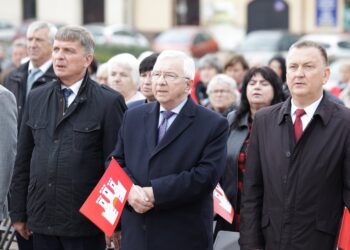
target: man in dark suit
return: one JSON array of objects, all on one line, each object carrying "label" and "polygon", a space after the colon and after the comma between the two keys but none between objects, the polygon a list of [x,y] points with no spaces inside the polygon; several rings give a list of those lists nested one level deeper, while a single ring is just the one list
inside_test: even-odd
[{"label": "man in dark suit", "polygon": [[54,69],[58,79],[44,85],[33,90],[29,93],[20,131],[19,144],[10,191],[11,197],[10,216],[15,229],[26,239],[33,232],[34,250],[46,250],[50,249],[65,250],[81,249],[88,250],[105,250],[104,234],[78,211],[104,172],[104,162],[113,149],[116,142],[118,132],[126,106],[123,97],[118,93],[91,80],[88,75],[87,70],[93,58],[94,42],[91,34],[83,28],[76,26],[67,26],[60,29],[56,34],[52,53]]},{"label": "man in dark suit", "polygon": [[350,110],[330,100],[323,90],[323,86],[327,81],[330,74],[326,51],[317,43],[305,41],[294,44],[289,50],[287,58],[287,83],[292,96],[283,103],[272,106],[262,110],[256,114],[252,128],[245,175],[241,211],[241,235],[240,244],[242,249],[265,249],[302,250],[309,249],[326,250],[335,249],[339,226],[344,206],[350,207]]},{"label": "man in dark suit", "polygon": [[56,78],[53,70],[51,56],[52,50],[52,46],[57,29],[55,26],[49,23],[41,21],[36,21],[29,25],[26,37],[27,43],[27,52],[29,57],[29,61],[23,64],[12,72],[4,81],[4,86],[10,90],[15,95],[17,103],[18,113],[18,123],[20,129],[24,107],[30,90],[42,85]]},{"label": "man in dark suit", "polygon": [[128,198],[128,206],[123,212],[121,220],[123,250],[144,250],[148,249],[157,250],[212,250],[213,210],[212,193],[225,167],[226,149],[226,143],[228,131],[228,124],[226,120],[215,113],[195,104],[189,96],[193,81],[195,70],[193,59],[178,51],[165,51],[160,54],[152,71],[152,79],[153,89],[157,102],[143,105],[127,111],[124,118],[116,148],[112,154],[122,166],[134,183]]}]

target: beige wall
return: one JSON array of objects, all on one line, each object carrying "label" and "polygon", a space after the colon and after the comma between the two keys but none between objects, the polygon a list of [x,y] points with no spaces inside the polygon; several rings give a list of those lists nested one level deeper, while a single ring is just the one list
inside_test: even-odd
[{"label": "beige wall", "polygon": [[124,1],[122,0],[104,0],[105,2],[105,23],[108,24],[123,24],[124,20]]},{"label": "beige wall", "polygon": [[0,14],[1,20],[10,22],[11,23],[15,25],[19,25],[22,21],[22,1],[20,0],[10,0],[12,1],[4,0],[0,0],[0,6],[4,6],[1,8],[0,9]]},{"label": "beige wall", "polygon": [[37,15],[38,19],[57,22],[61,22],[67,24],[71,24],[80,25],[83,19],[82,14],[83,14],[82,5],[82,1],[62,0],[56,1],[58,0],[37,0]]},{"label": "beige wall", "polygon": [[173,26],[173,14],[174,13],[173,6],[173,0],[134,0],[134,23],[136,28],[142,31],[147,32],[157,32],[165,30]]},{"label": "beige wall", "polygon": [[[98,1],[105,1],[105,20],[106,24],[119,24],[128,23],[133,25],[138,29],[145,32],[157,32],[168,29],[175,23],[174,18],[175,14],[174,5],[175,0],[95,0]],[[320,28],[316,27],[316,12],[315,8],[316,0],[285,0],[289,5],[290,14],[289,25],[290,30],[297,33],[318,32],[339,32],[343,30],[343,16],[344,0],[338,0],[338,26],[335,28]],[[82,0],[37,0],[37,11],[38,19],[68,23],[69,24],[81,24],[83,19]],[[0,0],[0,5],[5,7],[0,9],[0,19],[17,25],[22,22],[22,0]],[[240,27],[246,28],[247,12],[247,5],[251,0],[228,0],[233,2],[235,15],[233,23]],[[205,25],[205,21],[202,16],[204,7],[200,9],[201,17],[201,24]],[[200,0],[202,6],[213,0]]]}]

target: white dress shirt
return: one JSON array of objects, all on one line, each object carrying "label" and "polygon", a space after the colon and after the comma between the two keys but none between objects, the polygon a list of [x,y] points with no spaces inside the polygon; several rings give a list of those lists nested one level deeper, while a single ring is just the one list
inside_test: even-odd
[{"label": "white dress shirt", "polygon": [[[188,99],[187,97],[186,99],[173,109],[171,111],[175,114],[168,119],[166,131],[168,130],[171,125],[174,121],[177,116],[180,112]],[[166,109],[164,107],[160,106],[160,114],[159,116],[158,129],[161,124],[163,120],[163,116],[161,114],[162,111],[166,111]]]},{"label": "white dress shirt", "polygon": [[[306,114],[302,116],[301,117],[302,124],[303,128],[303,132],[307,126],[310,122],[315,112],[321,101],[323,97],[323,94],[319,99],[308,106],[304,108],[304,110]],[[294,103],[292,98],[291,103],[291,112],[293,124],[294,124],[296,118],[296,114],[295,111],[300,108],[298,108]]]},{"label": "white dress shirt", "polygon": [[76,97],[78,93],[82,83],[83,79],[80,80],[72,85],[68,87],[67,87],[63,85],[61,85],[61,89],[68,88],[72,90],[73,92],[68,98],[68,103],[67,107],[69,107],[72,103]]}]

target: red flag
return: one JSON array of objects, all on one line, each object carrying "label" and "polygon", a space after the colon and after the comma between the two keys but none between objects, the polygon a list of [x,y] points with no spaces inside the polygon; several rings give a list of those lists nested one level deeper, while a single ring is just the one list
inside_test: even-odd
[{"label": "red flag", "polygon": [[106,171],[83,205],[80,209],[80,212],[84,215],[103,231],[106,235],[111,236],[113,233],[117,225],[126,202],[128,195],[133,183],[120,166],[115,159],[112,159]]},{"label": "red flag", "polygon": [[349,210],[345,207],[340,231],[338,241],[338,248],[342,249],[343,250],[350,250],[350,215]]},{"label": "red flag", "polygon": [[214,208],[214,212],[219,215],[223,218],[230,223],[232,223],[234,215],[234,210],[232,206],[226,196],[223,190],[220,185],[219,183],[214,190],[213,192]]}]

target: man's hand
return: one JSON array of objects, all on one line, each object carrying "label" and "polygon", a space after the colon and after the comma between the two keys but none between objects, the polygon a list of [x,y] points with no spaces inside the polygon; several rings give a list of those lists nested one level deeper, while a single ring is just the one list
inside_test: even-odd
[{"label": "man's hand", "polygon": [[32,234],[27,227],[27,224],[23,222],[16,222],[12,224],[15,229],[24,239],[29,240],[29,236]]},{"label": "man's hand", "polygon": [[106,234],[105,236],[106,244],[107,248],[112,248],[116,250],[120,250],[121,248],[121,233],[119,230],[118,232],[114,232],[112,236],[110,237],[109,238]]},{"label": "man's hand", "polygon": [[152,203],[153,205],[155,201],[153,190],[153,189],[152,187],[144,187],[143,189],[146,194],[148,198]]},{"label": "man's hand", "polygon": [[136,212],[141,214],[146,212],[153,208],[153,203],[148,196],[144,189],[137,185],[133,185],[129,193],[128,200],[127,200],[129,204]]}]

